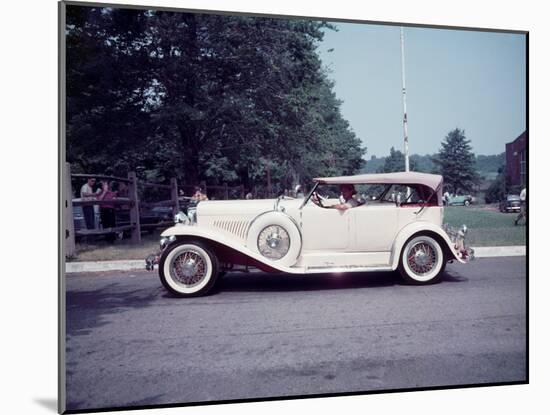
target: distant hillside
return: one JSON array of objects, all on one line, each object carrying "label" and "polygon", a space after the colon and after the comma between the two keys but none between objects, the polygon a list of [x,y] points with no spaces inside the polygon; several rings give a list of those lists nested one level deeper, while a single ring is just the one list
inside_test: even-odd
[{"label": "distant hillside", "polygon": [[492,173],[498,173],[499,169],[505,166],[505,152],[497,155],[476,155],[476,165],[477,169],[482,177],[487,177],[488,179],[492,177],[497,177]]},{"label": "distant hillside", "polygon": [[[505,165],[505,152],[497,155],[476,155],[476,167],[481,177],[489,179],[494,179],[500,168]],[[436,155],[422,155],[414,154],[409,157],[414,162],[417,167],[417,171],[430,173],[434,171],[435,165],[431,159]],[[366,161],[366,165],[361,172],[365,173],[375,173],[384,165],[385,157],[377,157],[373,155],[370,159]]]},{"label": "distant hillside", "polygon": [[435,167],[435,163],[431,159],[436,155],[426,155],[422,156],[420,155],[414,154],[410,156],[410,160],[414,161],[415,164],[417,168],[417,171],[430,173],[434,171]]},{"label": "distant hillside", "polygon": [[[429,155],[421,155],[415,154],[410,156],[410,160],[416,165],[416,170],[423,172],[432,172],[434,169],[434,164],[432,160],[433,156]],[[366,165],[361,172],[366,173],[375,173],[379,171],[383,166],[385,162],[386,157],[377,157],[373,155],[370,159],[366,161]]]},{"label": "distant hillside", "polygon": [[374,155],[370,158],[372,159],[367,160],[365,166],[362,170],[361,173],[375,173],[383,166],[385,161],[385,157],[378,158]]}]

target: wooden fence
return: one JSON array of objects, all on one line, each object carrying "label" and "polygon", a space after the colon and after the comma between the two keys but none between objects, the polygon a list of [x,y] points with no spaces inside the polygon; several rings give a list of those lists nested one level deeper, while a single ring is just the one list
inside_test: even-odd
[{"label": "wooden fence", "polygon": [[[73,256],[76,251],[76,237],[83,237],[104,235],[123,232],[130,232],[132,243],[141,243],[141,231],[148,228],[167,227],[171,225],[172,221],[147,224],[140,223],[140,208],[172,207],[172,214],[180,211],[180,203],[194,194],[194,185],[178,185],[176,178],[171,178],[170,184],[162,184],[143,181],[138,181],[135,172],[129,172],[126,177],[119,177],[96,174],[71,174],[71,165],[66,162],[65,175],[65,187],[64,215],[65,229],[65,250],[66,256]],[[99,205],[103,203],[119,207],[129,211],[129,224],[107,228],[81,229],[75,230],[73,206],[90,206]],[[127,185],[127,196],[108,200],[104,202],[97,200],[83,200],[79,198],[73,198],[73,191],[72,180],[77,179],[86,180],[89,178],[93,178],[119,182]],[[207,185],[201,182],[200,186],[204,192],[212,199],[244,198],[244,186],[231,187],[226,184],[219,186]],[[170,193],[170,199],[152,202],[140,201],[138,187],[159,189]]]}]

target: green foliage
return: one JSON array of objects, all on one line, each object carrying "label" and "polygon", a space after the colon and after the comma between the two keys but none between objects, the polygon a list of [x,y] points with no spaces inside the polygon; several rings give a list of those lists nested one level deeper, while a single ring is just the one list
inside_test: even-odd
[{"label": "green foliage", "polygon": [[[489,179],[493,179],[497,177],[499,170],[505,162],[503,153],[496,155],[476,155],[476,169],[480,176]],[[424,155],[414,154],[409,157],[415,163],[415,171],[431,173],[437,171],[437,167],[433,160],[437,155]],[[374,154],[367,162],[362,172],[365,173],[375,173],[380,170],[381,170],[387,157],[376,157]]]},{"label": "green foliage", "polygon": [[476,160],[471,148],[470,141],[465,138],[464,130],[456,128],[448,133],[441,145],[441,148],[438,153],[433,159],[436,167],[436,172],[443,175],[444,179],[444,190],[448,191],[455,194],[466,194],[470,193],[474,190],[474,186],[479,182],[479,176],[476,170]]},{"label": "green foliage", "polygon": [[266,183],[266,171],[269,165],[272,182],[286,188],[315,176],[355,173],[361,167],[365,150],[340,113],[340,104],[333,92],[333,84],[323,70],[316,49],[323,36],[323,29],[331,27],[324,22],[265,18],[67,6],[67,159],[80,171],[92,172],[136,170],[140,175],[163,181],[175,175],[183,183],[244,184],[247,188]]},{"label": "green foliage", "polygon": [[491,184],[487,190],[485,194],[485,199],[486,203],[496,203],[503,199],[507,193],[507,188],[506,183],[505,176],[503,171],[501,171],[495,180]]},{"label": "green foliage", "polygon": [[489,174],[498,172],[501,167],[505,164],[505,154],[504,152],[497,155],[476,155],[476,168],[481,176],[485,177]]},{"label": "green foliage", "polygon": [[433,172],[435,168],[435,163],[434,165],[433,159],[434,155],[420,155],[414,154],[410,156],[410,160],[415,166],[414,171],[429,173]]},{"label": "green foliage", "polygon": [[364,173],[375,173],[380,169],[381,169],[384,163],[385,159],[385,157],[377,157],[373,154],[371,157],[366,163],[364,167],[361,172]]},{"label": "green foliage", "polygon": [[[397,150],[393,147],[391,147],[389,156],[385,158],[384,163],[376,172],[382,173],[397,172],[405,171],[405,159],[404,155],[401,151]],[[409,169],[412,171],[416,171],[416,163],[413,159],[409,158]]]}]

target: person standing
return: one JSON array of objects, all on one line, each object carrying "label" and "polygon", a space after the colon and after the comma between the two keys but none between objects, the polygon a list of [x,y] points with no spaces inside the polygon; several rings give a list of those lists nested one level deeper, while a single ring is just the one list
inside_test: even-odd
[{"label": "person standing", "polygon": [[[96,200],[96,196],[102,191],[99,188],[95,193],[93,189],[96,182],[96,178],[88,178],[86,183],[81,187],[80,193],[80,197],[82,201]],[[90,230],[95,228],[95,214],[93,205],[84,205],[82,208],[85,221],[86,225],[86,228]]]},{"label": "person standing", "polygon": [[[110,184],[106,180],[102,184],[102,188],[101,192],[97,198],[103,203],[100,203],[100,212],[101,222],[103,229],[112,228],[116,227],[116,221],[115,208],[114,204],[108,202],[117,197],[117,193],[111,190]],[[113,232],[106,235],[106,240],[112,243],[116,238],[116,233]]]},{"label": "person standing", "polygon": [[515,221],[515,225],[519,224],[518,223],[521,219],[525,219],[527,215],[526,208],[526,188],[523,188],[520,194],[520,199],[521,205],[520,212],[516,218]]},{"label": "person standing", "polygon": [[295,190],[294,190],[296,199],[297,198],[299,198],[301,199],[305,197],[302,187],[300,184],[299,184],[295,186]]},{"label": "person standing", "polygon": [[208,200],[208,198],[206,194],[202,192],[202,189],[198,186],[197,186],[194,188],[195,192],[191,199],[194,201],[198,202]]}]

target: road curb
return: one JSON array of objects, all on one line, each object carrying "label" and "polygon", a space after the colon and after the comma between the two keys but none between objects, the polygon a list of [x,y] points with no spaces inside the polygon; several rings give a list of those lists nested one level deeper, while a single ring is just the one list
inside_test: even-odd
[{"label": "road curb", "polygon": [[141,269],[145,270],[145,259],[141,260],[128,260],[106,261],[75,262],[67,262],[65,265],[65,272],[68,273],[94,272],[111,271],[125,271]]},{"label": "road curb", "polygon": [[475,252],[475,257],[479,258],[492,257],[517,256],[526,256],[526,246],[501,246],[499,247],[481,247],[473,248]]},{"label": "road curb", "polygon": [[[116,271],[145,270],[145,259],[142,260],[128,260],[106,261],[74,262],[67,262],[65,265],[65,273],[71,273],[93,272]],[[502,257],[515,256],[526,256],[526,246],[500,246],[498,247],[474,247],[475,255],[476,258]]]}]

